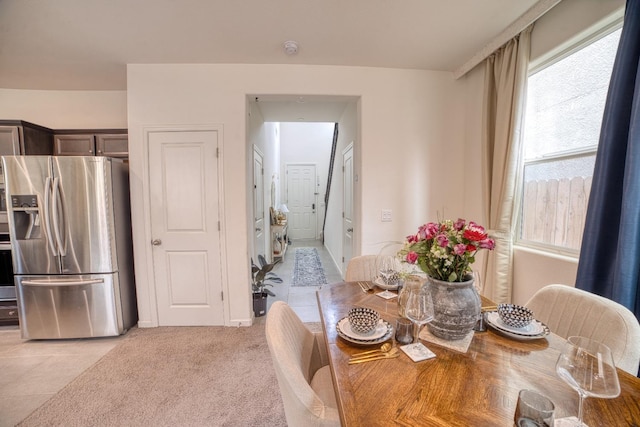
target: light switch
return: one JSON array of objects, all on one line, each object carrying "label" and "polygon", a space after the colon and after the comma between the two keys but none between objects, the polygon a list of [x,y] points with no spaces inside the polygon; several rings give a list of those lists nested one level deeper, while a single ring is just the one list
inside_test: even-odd
[{"label": "light switch", "polygon": [[392,211],[388,209],[384,209],[386,210],[382,210],[381,219],[382,222],[391,222],[392,220]]}]

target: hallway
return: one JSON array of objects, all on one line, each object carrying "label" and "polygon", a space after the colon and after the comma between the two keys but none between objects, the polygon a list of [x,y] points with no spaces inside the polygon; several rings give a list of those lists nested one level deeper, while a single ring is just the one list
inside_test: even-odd
[{"label": "hallway", "polygon": [[276,297],[268,297],[268,304],[269,308],[274,301],[283,301],[288,303],[302,320],[304,322],[320,322],[320,317],[317,304],[316,293],[320,286],[292,286],[293,276],[295,261],[295,249],[303,247],[315,247],[318,251],[325,275],[328,284],[339,282],[343,280],[341,275],[329,253],[320,240],[294,240],[289,246],[285,255],[283,262],[277,264],[273,272],[283,279],[283,283],[274,285],[271,289],[276,295]]}]

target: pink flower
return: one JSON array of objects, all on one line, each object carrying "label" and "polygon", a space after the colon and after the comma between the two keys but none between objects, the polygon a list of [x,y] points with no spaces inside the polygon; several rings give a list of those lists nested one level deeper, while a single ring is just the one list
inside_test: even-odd
[{"label": "pink flower", "polygon": [[414,264],[417,262],[418,258],[418,254],[415,251],[411,251],[407,253],[406,257],[406,261],[412,264]]},{"label": "pink flower", "polygon": [[487,249],[492,250],[495,248],[495,242],[494,240],[490,238],[487,238],[479,242],[479,247],[483,249]]},{"label": "pink flower", "polygon": [[406,239],[409,244],[417,243],[419,241],[419,237],[416,235],[408,235]]},{"label": "pink flower", "polygon": [[436,239],[440,247],[447,247],[449,243],[449,241],[446,235],[444,234],[438,234],[436,237]]},{"label": "pink flower", "polygon": [[465,220],[460,218],[453,224],[454,229],[458,231],[462,230],[464,228],[465,224]]},{"label": "pink flower", "polygon": [[454,247],[454,253],[457,255],[464,255],[464,254],[467,250],[467,246],[463,243],[459,243],[461,244],[456,244]]},{"label": "pink flower", "polygon": [[438,225],[434,223],[428,223],[419,227],[418,234],[422,240],[426,240],[431,239],[438,233]]}]

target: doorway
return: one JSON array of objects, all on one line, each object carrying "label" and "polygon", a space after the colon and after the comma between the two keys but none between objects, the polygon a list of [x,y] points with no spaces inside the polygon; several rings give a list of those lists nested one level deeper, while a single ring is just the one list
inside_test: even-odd
[{"label": "doorway", "polygon": [[[247,95],[247,140],[249,151],[252,145],[257,145],[264,155],[264,173],[276,184],[275,201],[270,204],[279,213],[284,210],[289,229],[288,236],[295,244],[296,239],[316,239],[327,248],[333,264],[343,273],[343,255],[357,252],[357,219],[359,190],[356,186],[352,193],[351,212],[355,213],[353,217],[355,233],[351,242],[346,243],[343,238],[343,183],[341,154],[346,144],[353,143],[353,165],[357,165],[360,98],[356,96],[333,96]],[[298,219],[305,220],[295,226],[305,233],[298,234],[291,229],[295,214],[292,208],[299,205],[287,194],[292,185],[288,180],[293,176],[293,172],[287,176],[288,165],[304,165],[315,164],[315,181],[310,178],[303,184],[314,189],[315,194],[299,203],[305,210]],[[329,126],[329,131],[326,139],[326,154],[316,152],[318,147],[308,141],[319,134],[315,131],[310,131],[298,138],[291,138],[290,128],[318,125],[323,123]],[[336,154],[329,197],[325,199],[333,139],[335,124],[339,124]],[[253,212],[249,212],[247,225],[249,230],[253,230]],[[253,166],[248,156],[247,161],[248,172],[252,173]],[[267,239],[266,252],[270,251],[273,239]],[[273,192],[269,188],[265,188],[266,201]],[[287,251],[287,257],[293,257],[296,251]],[[248,199],[248,209],[253,210],[252,201]],[[267,215],[266,225],[269,230],[271,222]],[[252,251],[258,242],[252,239]],[[312,220],[314,206],[316,218]],[[342,246],[349,243],[348,249]],[[283,141],[291,141],[288,145]]]}]

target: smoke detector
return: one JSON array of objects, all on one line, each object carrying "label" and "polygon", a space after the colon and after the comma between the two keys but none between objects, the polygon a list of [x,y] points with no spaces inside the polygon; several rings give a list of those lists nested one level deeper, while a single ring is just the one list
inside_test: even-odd
[{"label": "smoke detector", "polygon": [[297,54],[298,50],[298,43],[290,40],[291,41],[285,41],[283,45],[284,50],[287,55],[293,55]]}]

